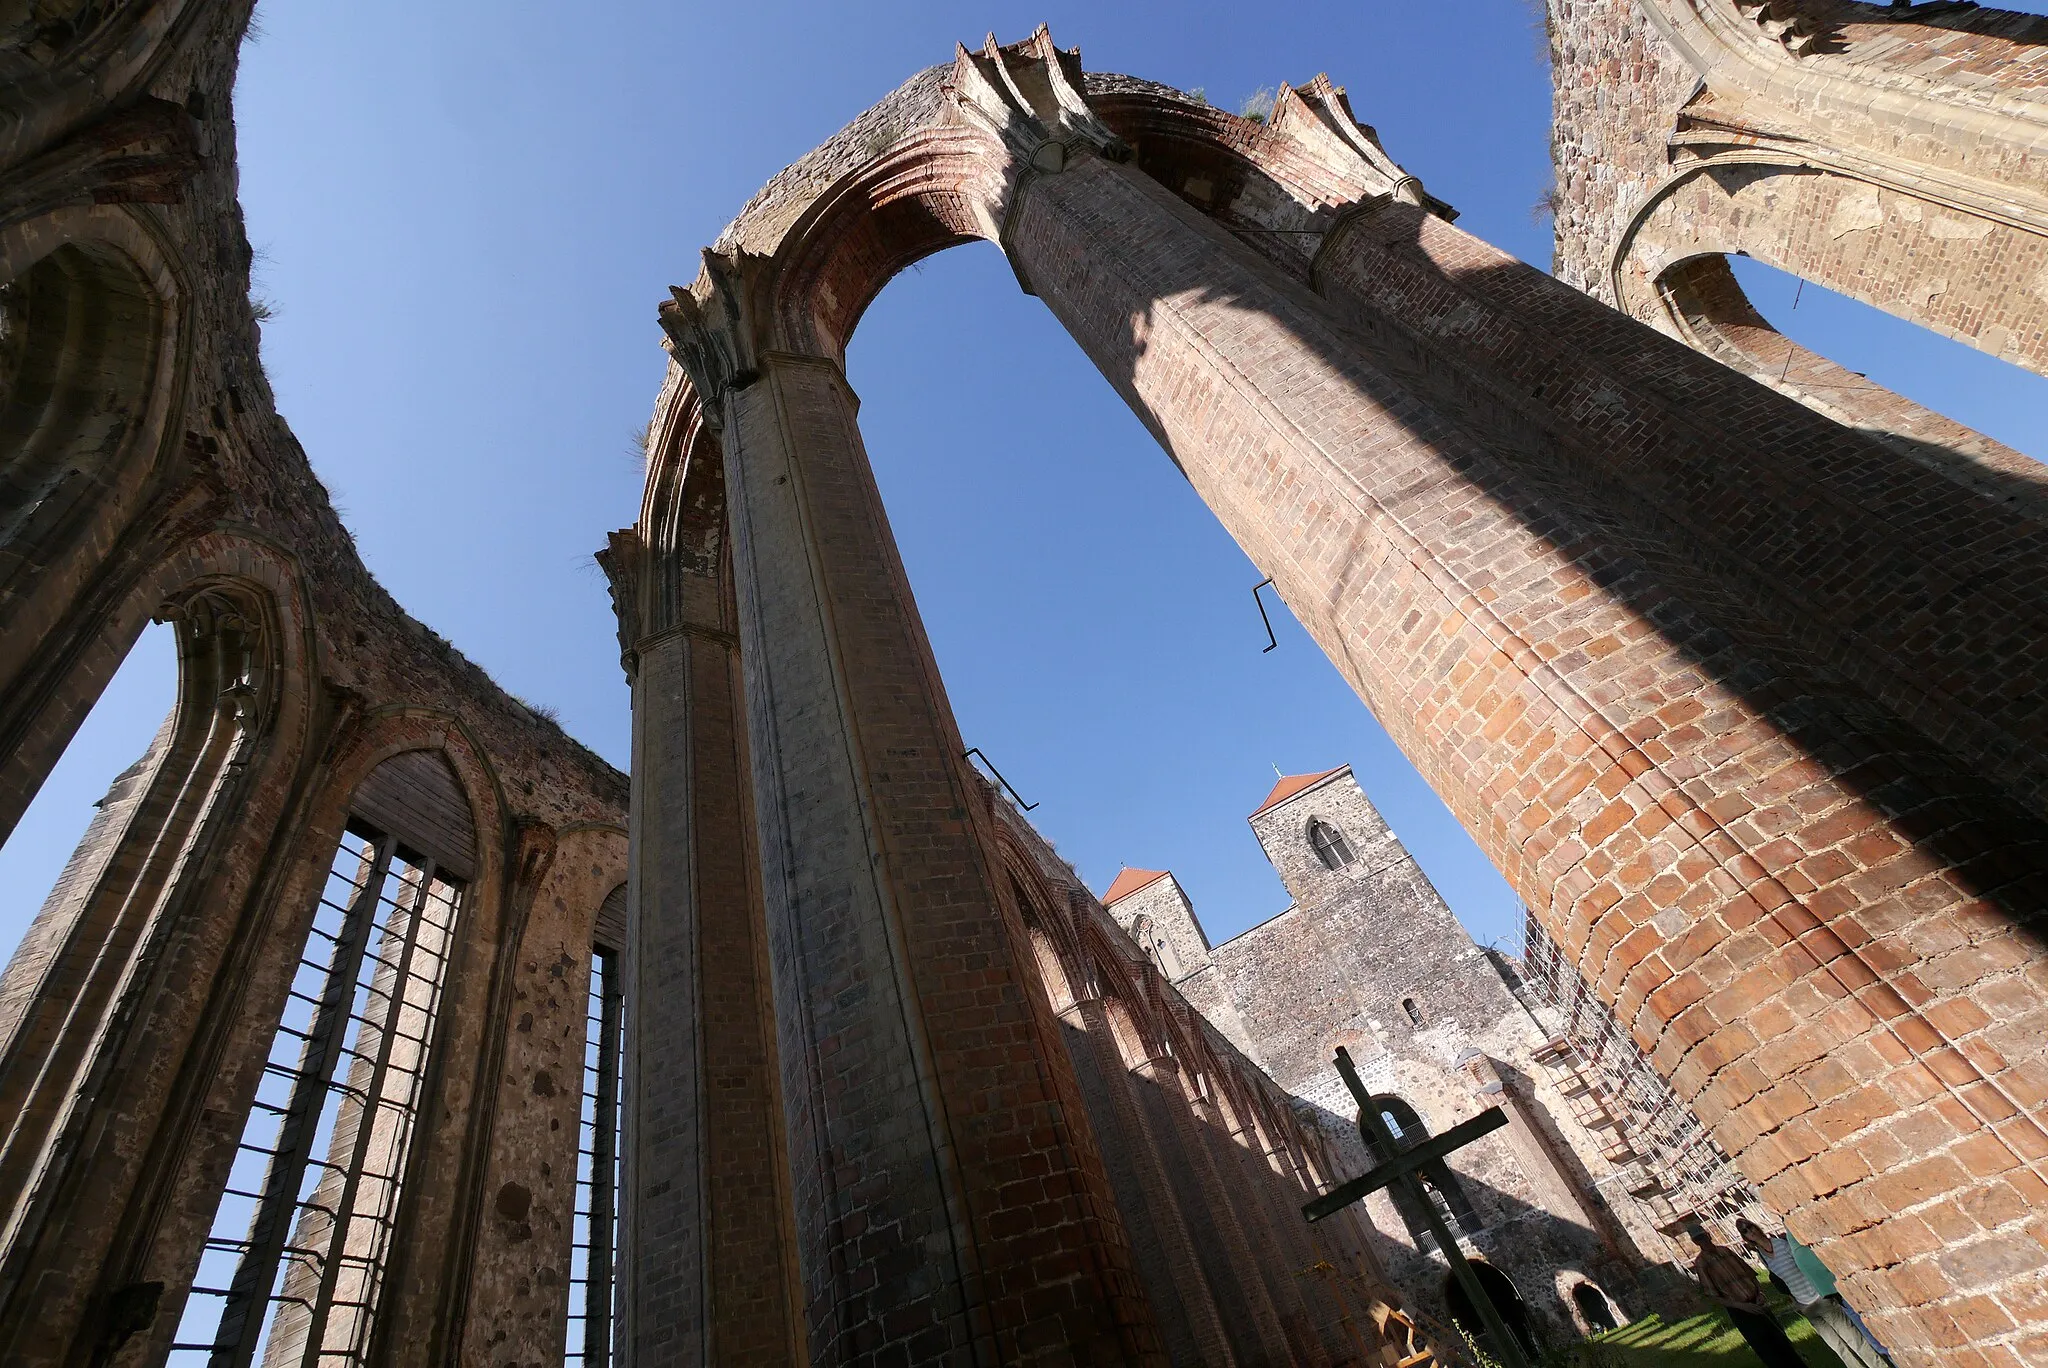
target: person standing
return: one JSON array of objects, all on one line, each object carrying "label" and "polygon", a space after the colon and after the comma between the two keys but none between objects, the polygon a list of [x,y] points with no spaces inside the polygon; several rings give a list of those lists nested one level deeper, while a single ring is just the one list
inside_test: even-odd
[{"label": "person standing", "polygon": [[1889,1358],[1854,1313],[1840,1297],[1831,1274],[1814,1254],[1786,1231],[1773,1237],[1745,1218],[1737,1220],[1737,1228],[1747,1246],[1759,1254],[1821,1338],[1849,1368],[1887,1368]]},{"label": "person standing", "polygon": [[1730,1320],[1766,1368],[1803,1368],[1803,1364],[1787,1336],[1771,1314],[1756,1271],[1736,1253],[1719,1245],[1705,1226],[1690,1226],[1688,1233],[1701,1252],[1692,1269],[1708,1296],[1727,1310]]}]

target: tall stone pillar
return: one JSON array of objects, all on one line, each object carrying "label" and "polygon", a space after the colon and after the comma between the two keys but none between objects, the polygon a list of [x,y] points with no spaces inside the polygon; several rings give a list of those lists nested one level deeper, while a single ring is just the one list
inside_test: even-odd
[{"label": "tall stone pillar", "polygon": [[[1155,1332],[1048,1003],[1035,994],[1030,942],[1002,881],[982,806],[965,778],[961,744],[886,520],[855,420],[857,401],[834,360],[765,350],[702,319],[673,321],[708,404],[722,418],[745,690],[809,1355],[812,1363],[1062,1360],[1160,1362]],[[722,371],[703,362],[712,354],[748,360]]]},{"label": "tall stone pillar", "polygon": [[[728,594],[721,592],[715,549],[720,530],[714,513],[696,548],[678,547],[660,530],[652,547],[632,533],[615,533],[603,561],[612,578],[632,685],[633,725],[630,871],[626,947],[618,1333],[621,1360],[641,1366],[800,1363],[802,1340],[763,916],[755,853],[739,663]],[[710,482],[716,486],[716,444],[709,444]]]},{"label": "tall stone pillar", "polygon": [[[2030,1024],[2048,955],[2030,932],[2048,874],[2038,707],[2018,704],[2040,650],[2043,576],[1995,566],[1991,547],[2038,568],[2038,543],[2013,516],[1886,450],[1486,251],[1410,204],[1387,203],[1354,239],[1380,272],[1365,279],[1339,239],[1312,273],[1361,307],[1320,297],[1134,166],[1080,155],[1025,181],[1003,225],[1011,262],[1161,439],[1195,487],[1411,757],[1793,1229],[1845,1274],[1845,1290],[1914,1364],[1937,1362],[1945,1317],[1980,1293],[2018,1296],[2048,1255],[2016,1214],[1933,1243],[1923,1235],[1947,1203],[2013,1211],[2007,1174],[2044,1165],[2043,1035]],[[1902,1125],[1919,1138],[1904,1152],[1889,1137]]]},{"label": "tall stone pillar", "polygon": [[1076,1049],[1076,1074],[1084,1095],[1091,1099],[1104,1160],[1170,1361],[1177,1363],[1229,1366],[1236,1362],[1214,1297],[1181,1212],[1176,1175],[1169,1174],[1131,1094],[1130,1081],[1103,998],[1097,996],[1078,999],[1065,1016],[1080,1039]]},{"label": "tall stone pillar", "polygon": [[1246,1231],[1233,1209],[1222,1174],[1205,1142],[1177,1061],[1160,1054],[1128,1070],[1151,1134],[1176,1179],[1176,1190],[1188,1197],[1183,1211],[1240,1365],[1278,1365],[1292,1362],[1292,1352]]},{"label": "tall stone pillar", "polygon": [[1243,1236],[1288,1343],[1291,1363],[1313,1366],[1325,1362],[1299,1288],[1299,1273],[1304,1265],[1284,1250],[1267,1201],[1271,1175],[1253,1171],[1253,1157],[1239,1140],[1224,1109],[1208,1097],[1193,1098],[1197,1132],[1214,1163],[1230,1213]]}]

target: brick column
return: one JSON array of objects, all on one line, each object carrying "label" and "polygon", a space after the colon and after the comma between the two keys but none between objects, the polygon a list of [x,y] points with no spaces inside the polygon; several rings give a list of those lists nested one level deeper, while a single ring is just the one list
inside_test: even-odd
[{"label": "brick column", "polygon": [[1300,1189],[1294,1168],[1282,1142],[1275,1139],[1274,1148],[1268,1149],[1257,1126],[1248,1124],[1238,1135],[1281,1249],[1289,1262],[1295,1294],[1331,1361],[1344,1362],[1350,1354],[1341,1324],[1341,1308],[1312,1271],[1322,1256],[1311,1239],[1311,1228],[1299,1209],[1309,1196]]},{"label": "brick column", "polygon": [[[2017,739],[1972,775],[1993,734],[2016,738],[2039,723],[2022,687],[2040,643],[2038,552],[2008,515],[1964,500],[1953,485],[1639,327],[1599,346],[1599,383],[1570,354],[1587,302],[1397,204],[1417,240],[1380,308],[1344,316],[1132,167],[1082,156],[1025,184],[1004,233],[1013,263],[1169,449],[1190,480],[1399,742],[1792,1227],[1845,1275],[1845,1289],[1914,1364],[1934,1364],[1962,1311],[1998,1297],[2003,1337],[2048,1327],[2048,1305],[2021,1293],[2048,1263],[2048,1247],[2024,1218],[2048,1150],[2036,1113],[2048,1098],[2042,944],[2027,932],[2048,877],[2043,825],[2018,799],[2042,767]],[[1778,503],[1766,468],[1738,488],[1721,480],[1738,458],[1766,449],[1799,478]],[[1996,546],[2031,567],[1966,582],[2000,586],[1989,600],[1954,577]],[[1858,634],[1901,640],[1915,667],[1891,663]],[[1621,382],[1655,379],[1670,395],[1653,411]],[[1507,344],[1540,318],[1546,345],[1522,353]],[[1945,528],[1956,556],[1933,552]]]},{"label": "brick column", "polygon": [[1275,1365],[1292,1363],[1292,1352],[1245,1230],[1230,1202],[1225,1179],[1203,1137],[1177,1062],[1161,1055],[1129,1069],[1152,1139],[1175,1178],[1175,1191],[1189,1196],[1182,1210],[1238,1360],[1243,1365]]},{"label": "brick column", "polygon": [[1070,1029],[1077,1080],[1089,1103],[1103,1159],[1170,1362],[1178,1364],[1230,1365],[1235,1362],[1214,1297],[1195,1251],[1176,1193],[1130,1091],[1130,1081],[1102,998],[1079,999],[1063,1016]]},{"label": "brick column", "polygon": [[833,361],[769,351],[721,402],[748,712],[811,1360],[818,1364],[1067,1358],[1107,1362],[1157,1362],[1157,1339],[1048,1004],[1035,994],[1030,942],[1003,886],[981,802],[963,774],[962,747],[888,526],[855,420],[857,400]]},{"label": "brick column", "polygon": [[730,643],[679,632],[642,649],[634,691],[633,892],[628,905],[628,993],[621,1280],[621,1337],[637,1363],[779,1362],[796,1343],[784,1270],[786,1179],[783,1175],[770,1008],[763,972],[758,889],[748,875],[751,835],[736,704],[737,666]]},{"label": "brick column", "polygon": [[634,648],[631,862],[627,920],[620,1282],[621,1358],[642,1365],[787,1363],[801,1353],[789,1203],[762,909],[754,852],[737,650],[714,578]]},{"label": "brick column", "polygon": [[1195,1109],[1199,1129],[1215,1160],[1236,1220],[1245,1234],[1289,1343],[1293,1363],[1316,1365],[1327,1361],[1301,1291],[1299,1275],[1308,1262],[1289,1248],[1275,1223],[1270,1198],[1274,1177],[1233,1128],[1223,1109],[1207,1098],[1196,1100]]}]

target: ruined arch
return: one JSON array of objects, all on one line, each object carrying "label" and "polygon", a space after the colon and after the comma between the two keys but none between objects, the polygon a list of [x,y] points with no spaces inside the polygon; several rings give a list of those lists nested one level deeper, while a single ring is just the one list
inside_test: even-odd
[{"label": "ruined arch", "polygon": [[[135,215],[116,206],[64,210],[0,230],[0,279],[8,340],[0,345],[0,528],[0,730],[11,773],[0,773],[0,831],[10,828],[119,661],[102,650],[96,677],[73,683],[57,663],[83,651],[74,622],[96,599],[116,601],[169,552],[153,535],[129,545],[122,535],[152,496],[154,479],[166,472],[169,431],[182,383],[185,319],[183,290],[158,239]],[[69,693],[54,715],[39,715],[52,692]],[[108,555],[109,544],[121,545],[126,557]],[[127,560],[108,577],[106,561]]]},{"label": "ruined arch", "polygon": [[[130,103],[140,82],[163,61],[166,51],[185,41],[206,13],[206,6],[186,0],[148,0],[134,4],[108,3],[104,0],[68,0],[47,6],[12,0],[0,7],[0,49],[8,50],[10,77],[1,99],[0,167],[14,172],[43,152],[111,104]],[[144,96],[138,104],[164,104]],[[118,113],[103,122],[121,119]]]},{"label": "ruined arch", "polygon": [[[1799,1189],[1760,1095],[1733,1082],[1756,1041],[1730,1036],[1729,1004],[1751,997],[1849,999],[1816,1047],[1961,1061],[1946,1089],[1986,1135],[2026,1091],[2005,1054],[1971,1056],[1904,997],[1859,990],[1915,958],[1913,924],[1982,898],[2016,948],[2034,874],[1983,865],[1983,840],[2048,870],[2048,783],[2039,716],[2002,687],[2032,670],[2048,606],[2009,561],[2038,555],[2037,523],[1868,435],[1787,401],[1476,243],[1388,159],[1327,80],[1288,91],[1262,127],[1130,78],[1089,76],[1043,32],[924,73],[765,187],[661,311],[673,361],[663,414],[696,405],[721,454],[725,498],[722,614],[688,631],[728,643],[742,677],[784,1085],[814,1150],[852,1121],[807,1063],[818,1042],[856,1035],[893,1062],[906,1127],[948,1137],[953,1168],[909,1198],[964,1270],[1008,1257],[977,1188],[988,1133],[947,1101],[975,1067],[939,984],[972,952],[997,1021],[1022,1013],[1031,947],[1010,925],[1000,857],[879,505],[842,362],[845,338],[887,274],[956,240],[991,239],[1103,372],[1584,972],[1751,1173],[1814,1212],[1840,1198]],[[797,1201],[798,1260],[811,1306],[835,1306],[831,1210],[864,1170],[835,1169]],[[1091,1287],[1077,1342],[1121,1336],[1115,1277]],[[1829,846],[1815,876],[1783,864],[1760,819]],[[1016,1095],[1059,1115],[1062,1061],[1051,1053]],[[807,1324],[814,1353],[830,1356],[858,1327],[826,1317]],[[1907,626],[1922,612],[1948,613],[1957,641],[1939,651]],[[849,957],[882,974],[862,1001],[834,991]],[[1892,811],[1883,775],[1903,776],[1926,820]],[[1053,1127],[1084,1191],[1091,1161]],[[1966,655],[2003,664],[1981,675],[1952,668]],[[1128,1257],[1107,1239],[1105,1270]]]},{"label": "ruined arch", "polygon": [[[151,1253],[144,1237],[180,1195],[172,1174],[199,1106],[197,1080],[211,1077],[220,1023],[237,1008],[236,964],[261,917],[266,859],[288,810],[312,723],[310,627],[295,564],[262,540],[218,530],[179,545],[129,588],[99,628],[100,647],[116,664],[150,616],[175,624],[179,659],[178,702],[147,759],[142,781],[128,787],[86,839],[106,842],[75,886],[46,904],[4,978],[10,1027],[3,1066],[13,1119],[0,1162],[22,1171],[10,1181],[8,1282],[14,1285],[0,1343],[31,1334],[66,1298],[123,1285]],[[41,1273],[76,1269],[46,1282]]]},{"label": "ruined arch", "polygon": [[1655,187],[1614,243],[1609,285],[1618,307],[1849,427],[1861,429],[1981,497],[2023,507],[2036,522],[2048,517],[2041,464],[1797,345],[1759,317],[1728,268],[1726,256],[1746,255],[2037,373],[2048,359],[2048,225],[1931,198],[1917,185],[1901,186],[1874,175],[1838,174],[1802,161],[1756,160],[1750,152],[1721,154],[1677,171]]},{"label": "ruined arch", "polygon": [[0,509],[0,566],[10,598],[22,592],[16,577],[52,559],[83,524],[105,526],[108,518],[93,516],[100,502],[125,489],[133,497],[137,460],[146,468],[156,457],[178,373],[182,313],[180,291],[151,232],[125,210],[64,210],[48,218],[0,232],[0,311],[4,311],[4,341],[0,341]]},{"label": "ruined arch", "polygon": [[1792,340],[1759,315],[1736,280],[1724,254],[1710,252],[1673,261],[1655,278],[1652,321],[1700,351],[1846,425],[1862,429],[1907,457],[1989,501],[2020,508],[2036,521],[2048,521],[2048,476],[2038,461],[1885,388]]}]

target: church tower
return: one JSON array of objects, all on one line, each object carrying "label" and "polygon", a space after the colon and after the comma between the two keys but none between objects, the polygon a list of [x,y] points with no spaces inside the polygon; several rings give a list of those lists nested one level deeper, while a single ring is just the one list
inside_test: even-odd
[{"label": "church tower", "polygon": [[[1343,991],[1355,1015],[1344,1032],[1363,1032],[1374,1045],[1404,1053],[1412,1037],[1427,1035],[1442,1048],[1463,1044],[1517,1010],[1510,992],[1358,783],[1349,764],[1323,772],[1281,777],[1248,821],[1292,899],[1285,936],[1259,933],[1283,930],[1281,917],[1245,934],[1274,943],[1272,949],[1343,967]],[[1328,1072],[1328,1046],[1345,1040],[1317,1039],[1302,1064],[1319,1074]],[[1296,1012],[1282,1008],[1262,1028],[1280,1033],[1301,1027]],[[1276,964],[1269,970],[1285,980],[1316,969],[1306,962],[1296,966]]]}]

